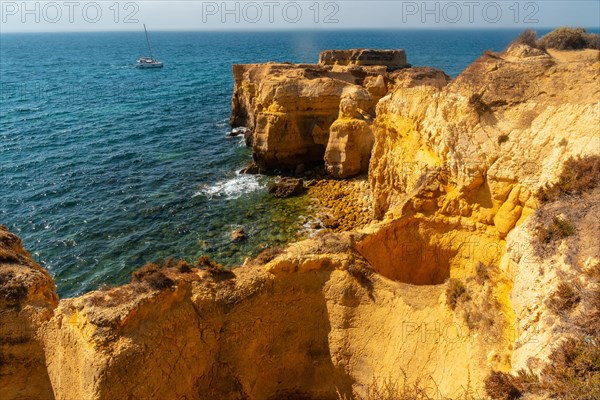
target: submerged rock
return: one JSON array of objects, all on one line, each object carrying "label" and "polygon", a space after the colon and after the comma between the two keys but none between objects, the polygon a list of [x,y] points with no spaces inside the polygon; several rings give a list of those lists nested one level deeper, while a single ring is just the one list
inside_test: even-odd
[{"label": "submerged rock", "polygon": [[236,228],[231,234],[231,238],[234,242],[238,242],[246,240],[247,236],[246,233],[243,228]]}]

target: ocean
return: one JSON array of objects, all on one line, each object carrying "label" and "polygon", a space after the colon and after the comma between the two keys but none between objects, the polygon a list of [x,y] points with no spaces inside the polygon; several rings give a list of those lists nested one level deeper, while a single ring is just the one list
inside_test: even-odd
[{"label": "ocean", "polygon": [[[422,31],[218,32],[149,32],[155,57],[165,63],[164,69],[138,70],[133,66],[137,57],[146,54],[143,32],[0,34],[0,222],[20,236],[36,261],[48,269],[56,281],[59,294],[64,297],[76,296],[105,284],[115,285],[127,282],[132,271],[149,261],[171,258],[193,260],[204,253],[227,266],[238,265],[262,249],[301,238],[309,209],[304,199],[276,199],[269,196],[265,187],[272,178],[237,174],[252,158],[242,139],[227,137],[233,85],[231,64],[274,61],[316,62],[320,49],[367,48],[405,48],[410,64],[438,67],[454,77],[487,49],[500,51],[520,32],[512,30],[450,31]],[[243,243],[234,243],[229,236],[236,227],[243,227],[250,237]]]}]

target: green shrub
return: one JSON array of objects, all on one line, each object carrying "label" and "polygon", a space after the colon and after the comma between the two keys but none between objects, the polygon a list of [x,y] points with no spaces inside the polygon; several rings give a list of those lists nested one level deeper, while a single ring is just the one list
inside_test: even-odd
[{"label": "green shrub", "polygon": [[570,222],[558,217],[554,217],[552,221],[552,229],[550,235],[558,239],[562,239],[567,237],[573,235],[576,231],[574,227]]},{"label": "green shrub", "polygon": [[553,242],[557,240],[561,240],[574,234],[576,231],[575,227],[568,221],[561,218],[557,216],[554,216],[549,224],[546,225],[542,224],[537,228],[537,236],[539,241],[543,243],[548,244]]}]

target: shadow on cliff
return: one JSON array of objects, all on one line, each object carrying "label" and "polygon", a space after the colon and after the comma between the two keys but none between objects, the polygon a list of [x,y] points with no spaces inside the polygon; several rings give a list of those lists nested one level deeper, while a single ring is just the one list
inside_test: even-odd
[{"label": "shadow on cliff", "polygon": [[[338,394],[351,395],[353,382],[346,372],[342,363],[335,365],[330,347],[331,322],[327,304],[327,284],[334,269],[328,268],[291,274],[268,274],[261,268],[245,269],[245,274],[225,281],[206,277],[190,282],[178,282],[175,286],[155,292],[154,297],[139,303],[131,310],[126,324],[108,325],[99,333],[109,340],[95,351],[101,354],[86,354],[91,360],[106,360],[105,372],[98,382],[91,382],[88,376],[69,377],[80,381],[100,398],[178,398],[201,399],[338,399]],[[100,321],[110,310],[101,307],[95,312],[88,303],[88,313],[96,313]],[[62,368],[54,374],[83,374],[79,371]],[[86,339],[88,345],[99,342],[102,338],[93,336]],[[178,278],[166,272],[173,280]]]},{"label": "shadow on cliff", "polygon": [[[297,274],[280,276],[258,294],[224,312],[224,322],[217,334],[221,339],[216,343],[219,363],[218,380],[206,374],[198,382],[202,393],[212,393],[207,398],[236,398],[223,396],[233,388],[237,388],[240,398],[259,399],[338,399],[338,393],[351,395],[353,382],[341,366],[333,364],[330,348],[329,336],[332,329],[324,289],[332,271],[320,270]],[[234,387],[229,387],[229,382],[235,382]]]}]

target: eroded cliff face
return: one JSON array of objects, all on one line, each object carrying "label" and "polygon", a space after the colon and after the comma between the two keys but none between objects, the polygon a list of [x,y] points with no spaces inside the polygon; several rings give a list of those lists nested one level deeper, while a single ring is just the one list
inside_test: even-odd
[{"label": "eroded cliff face", "polygon": [[407,194],[419,189],[427,172],[440,184],[435,203],[412,200],[410,207],[413,211],[438,212],[443,214],[469,216],[477,222],[495,226],[503,237],[535,207],[530,194],[556,177],[569,157],[597,154],[599,145],[598,130],[598,71],[597,52],[592,50],[579,52],[579,58],[565,52],[545,52],[522,45],[517,45],[500,54],[488,53],[471,65],[450,84],[444,87],[434,86],[397,89],[379,102],[374,132],[375,140],[369,175],[374,196],[376,217],[381,218],[387,213],[400,214]]},{"label": "eroded cliff face", "polygon": [[[408,226],[389,238],[373,236],[374,254],[391,254],[392,258],[370,263],[384,275],[418,284],[474,274],[479,263],[500,268],[500,273],[510,286],[497,285],[496,295],[514,341],[511,368],[540,371],[553,348],[576,330],[564,319],[548,308],[548,301],[562,282],[573,281],[584,292],[594,290],[596,283],[585,276],[587,271],[595,271],[600,261],[597,218],[591,217],[600,204],[597,190],[545,204],[536,194],[542,188],[557,183],[567,186],[561,176],[569,159],[597,160],[600,155],[600,64],[598,51],[588,50],[573,52],[543,51],[517,43],[500,54],[486,53],[448,85],[397,89],[379,101],[373,130],[375,139],[369,172],[376,219],[403,221]],[[449,249],[449,257],[438,257],[435,262],[413,262],[419,269],[405,271],[392,261],[403,252],[396,247],[401,242],[423,243],[416,248],[428,250],[433,246]],[[557,216],[573,230],[562,240],[541,237],[539,231]],[[590,179],[599,180],[598,171],[589,170]],[[467,249],[473,257],[455,257]],[[433,270],[442,275],[425,275]]]},{"label": "eroded cliff face", "polygon": [[[264,64],[233,65],[235,86],[232,102],[231,124],[235,127],[247,127],[246,142],[252,148],[255,161],[262,171],[293,170],[299,165],[311,166],[325,164],[328,174],[338,178],[344,178],[367,172],[373,142],[372,125],[375,115],[375,104],[397,84],[406,84],[415,79],[433,79],[437,85],[445,85],[449,79],[443,72],[429,68],[401,69],[393,71],[385,65],[362,66],[360,61],[356,61],[356,65],[343,60],[327,66],[325,62],[318,65]],[[397,67],[405,65],[398,62],[399,53],[391,52],[389,65]],[[332,59],[333,55],[323,51],[322,58]],[[354,58],[359,59],[363,55],[357,53]],[[354,54],[346,54],[350,60]]]},{"label": "eroded cliff face", "polygon": [[0,393],[4,399],[54,399],[46,367],[46,361],[40,330],[49,319],[58,302],[58,298],[53,281],[47,271],[34,262],[24,249],[19,238],[0,224]]},{"label": "eroded cliff face", "polygon": [[[124,398],[253,399],[369,397],[368,392],[389,382],[415,384],[446,396],[483,398],[483,379],[492,370],[510,371],[525,367],[540,370],[553,347],[569,333],[568,323],[548,310],[547,302],[553,289],[566,279],[577,279],[583,290],[596,284],[580,273],[599,267],[599,188],[543,204],[535,194],[538,188],[557,182],[570,156],[600,156],[598,51],[546,52],[519,44],[500,54],[485,54],[451,83],[442,72],[425,67],[393,71],[272,64],[235,66],[234,125],[246,125],[257,161],[265,168],[283,168],[323,160],[331,174],[345,176],[349,164],[364,166],[366,150],[371,144],[369,171],[376,221],[356,232],[324,233],[275,253],[252,260],[230,272],[169,266],[162,269],[160,280],[139,279],[126,286],[92,292],[77,298],[58,301],[49,275],[29,258],[14,235],[0,229],[0,282],[2,331],[0,381],[3,398],[103,399]],[[574,224],[570,236],[545,242],[538,236],[541,222],[556,215]],[[16,321],[16,328],[28,327],[26,334],[14,335],[4,321]]]},{"label": "eroded cliff face", "polygon": [[340,235],[327,234],[318,239],[295,244],[264,265],[250,263],[231,274],[222,275],[196,269],[183,273],[172,268],[162,270],[175,283],[167,289],[155,289],[141,283],[90,293],[75,299],[63,299],[40,331],[45,348],[46,364],[40,359],[35,365],[47,369],[52,391],[46,386],[42,396],[58,399],[167,398],[230,399],[271,399],[294,398],[337,399],[339,394],[351,396],[353,392],[360,393],[369,385],[425,379],[441,386],[447,394],[460,394],[466,373],[474,380],[482,380],[490,348],[502,354],[507,343],[475,334],[446,306],[445,285],[415,286],[387,279],[370,271],[367,261],[353,247],[366,235],[345,233]]}]

